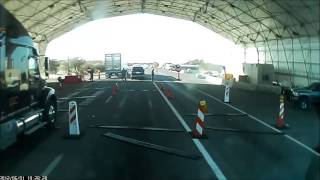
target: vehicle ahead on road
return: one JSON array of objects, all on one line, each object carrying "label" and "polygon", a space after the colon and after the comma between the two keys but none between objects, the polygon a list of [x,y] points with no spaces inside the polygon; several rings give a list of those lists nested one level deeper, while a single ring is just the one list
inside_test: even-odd
[{"label": "vehicle ahead on road", "polygon": [[[45,125],[52,127],[56,119],[57,105],[57,100],[54,89],[46,86],[46,82],[41,77],[39,66],[39,56],[37,51],[33,45],[32,39],[26,30],[18,20],[3,7],[0,4],[0,16],[5,18],[0,18],[0,103],[0,149],[4,149],[17,141],[17,136],[22,134],[29,135]],[[47,72],[49,63],[46,57],[45,64],[45,68]]]},{"label": "vehicle ahead on road", "polygon": [[217,71],[208,71],[204,72],[204,74],[212,77],[220,77],[221,76],[219,72]]},{"label": "vehicle ahead on road", "polygon": [[114,75],[120,77],[121,77],[121,54],[119,53],[116,53],[112,54],[105,54],[105,68],[106,78],[110,78]]},{"label": "vehicle ahead on road", "polygon": [[143,67],[139,66],[136,66],[132,68],[131,75],[131,79],[144,79],[144,75],[145,75]]},{"label": "vehicle ahead on road", "polygon": [[307,87],[299,88],[292,88],[291,91],[291,97],[290,99],[298,103],[299,107],[304,110],[309,108],[312,103],[320,103],[320,82],[316,82],[314,83],[313,83]]},{"label": "vehicle ahead on road", "polygon": [[197,73],[199,74],[196,74],[196,77],[199,79],[206,79],[206,78],[205,74],[201,73]]},{"label": "vehicle ahead on road", "polygon": [[182,65],[180,66],[182,71],[186,73],[191,73],[189,74],[193,73],[191,74],[196,74],[200,72],[199,70],[199,66],[197,65]]},{"label": "vehicle ahead on road", "polygon": [[172,63],[165,63],[163,66],[164,69],[166,70],[170,70],[173,65]]}]

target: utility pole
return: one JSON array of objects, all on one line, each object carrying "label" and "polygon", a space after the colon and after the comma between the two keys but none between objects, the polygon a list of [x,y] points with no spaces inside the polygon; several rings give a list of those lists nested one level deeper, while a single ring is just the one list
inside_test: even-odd
[{"label": "utility pole", "polygon": [[68,55],[68,71],[67,69],[68,75],[70,75],[70,60]]}]

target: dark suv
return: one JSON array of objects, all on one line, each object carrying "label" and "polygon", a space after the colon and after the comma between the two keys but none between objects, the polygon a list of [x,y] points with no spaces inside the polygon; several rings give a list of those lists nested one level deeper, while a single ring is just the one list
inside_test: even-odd
[{"label": "dark suv", "polygon": [[299,107],[304,110],[309,108],[310,107],[312,103],[319,103],[320,101],[320,82],[316,82],[306,87],[300,88],[295,88],[291,89],[291,97],[290,99],[298,103]]},{"label": "dark suv", "polygon": [[137,78],[138,79],[144,79],[144,71],[143,67],[137,66],[132,68],[131,77],[133,79]]}]

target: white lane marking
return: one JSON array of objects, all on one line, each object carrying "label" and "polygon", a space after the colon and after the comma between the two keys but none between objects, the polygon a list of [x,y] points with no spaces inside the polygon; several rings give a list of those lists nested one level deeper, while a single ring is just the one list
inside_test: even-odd
[{"label": "white lane marking", "polygon": [[65,154],[61,154],[57,156],[47,167],[41,174],[41,176],[48,176],[54,169],[59,163],[62,159],[64,155]]},{"label": "white lane marking", "polygon": [[209,165],[219,180],[227,180],[227,179],[224,175],[221,170],[213,160],[208,152],[203,145],[199,139],[192,139],[198,149],[202,154]]},{"label": "white lane marking", "polygon": [[[194,143],[203,156],[209,166],[215,175],[219,180],[225,180],[227,179],[222,172],[215,162],[214,162],[212,158],[200,141],[199,139],[192,139]],[[154,81],[153,84],[161,95],[167,104],[173,112],[180,122],[187,132],[191,132],[191,130],[182,117],[174,107],[171,103],[161,91]]]},{"label": "white lane marking", "polygon": [[[70,94],[63,98],[58,98],[60,99],[67,100],[79,94],[82,90],[78,89],[75,90],[77,91]],[[90,88],[86,88],[90,85],[92,84],[88,84],[86,85],[81,89],[87,90],[88,89]],[[63,102],[62,100],[61,102]]]},{"label": "white lane marking", "polygon": [[89,88],[83,88],[79,89],[74,90],[76,91],[80,91],[89,90]]},{"label": "white lane marking", "polygon": [[75,97],[71,97],[59,98],[59,100],[63,100],[76,99],[83,99],[92,98],[96,98],[96,96],[79,96]]},{"label": "white lane marking", "polygon": [[121,108],[123,107],[127,99],[127,95],[125,95],[123,99],[122,97],[122,100],[120,102],[118,107]]},{"label": "white lane marking", "polygon": [[97,87],[95,88],[83,88],[77,89],[74,91],[79,91],[92,90],[104,90],[109,88],[111,87]]},{"label": "white lane marking", "polygon": [[152,102],[149,98],[148,100],[148,104],[150,109],[152,109],[152,105],[153,107]]},{"label": "white lane marking", "polygon": [[77,95],[81,92],[75,92],[70,94],[66,97],[72,97]]},{"label": "white lane marking", "polygon": [[106,99],[105,104],[108,104],[112,98],[112,96],[110,96]]},{"label": "white lane marking", "polygon": [[131,89],[127,91],[133,92],[137,90]]},{"label": "white lane marking", "polygon": [[96,96],[94,95],[90,95],[92,96],[81,96],[75,97],[73,98],[79,99],[83,99],[92,98],[96,98]]},{"label": "white lane marking", "polygon": [[74,92],[63,98],[58,98],[58,101],[56,102],[60,103],[64,103],[66,99],[67,100],[70,99],[75,96],[79,94],[81,92],[77,91],[79,92]]},{"label": "white lane marking", "polygon": [[294,142],[308,150],[317,156],[319,156],[320,158],[320,153],[317,152],[313,149],[309,147],[301,142],[294,138],[289,135],[286,134],[285,137],[286,137]]},{"label": "white lane marking", "polygon": [[111,87],[98,87],[94,89],[98,90],[102,90],[110,88]]},{"label": "white lane marking", "polygon": [[56,111],[61,112],[68,112],[70,110],[66,109],[59,109]]},{"label": "white lane marking", "polygon": [[[230,107],[240,112],[241,113],[246,114],[251,118],[267,127],[279,133],[283,132],[279,130],[266,123],[252,115],[244,111],[240,110],[240,109],[229,104],[224,103],[219,99],[199,89],[198,90],[198,91],[217,101]],[[294,138],[289,135],[285,135],[285,137],[294,142],[298,144],[299,145],[312,153],[317,156],[320,156],[320,154],[311,148]]]},{"label": "white lane marking", "polygon": [[105,92],[102,90],[98,90],[100,91],[96,91],[92,96],[96,96],[95,97],[99,96]]},{"label": "white lane marking", "polygon": [[150,91],[148,90],[141,90],[144,92]]},{"label": "white lane marking", "polygon": [[91,96],[87,96],[85,97],[89,97],[91,98],[86,98],[85,100],[80,103],[79,102],[79,106],[84,106],[88,105],[96,99],[92,97],[97,97],[104,93],[104,91],[100,90],[98,91],[97,91]]}]

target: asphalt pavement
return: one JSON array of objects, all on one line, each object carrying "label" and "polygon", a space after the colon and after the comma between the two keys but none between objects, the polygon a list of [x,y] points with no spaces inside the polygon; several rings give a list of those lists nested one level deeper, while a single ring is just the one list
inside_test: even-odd
[{"label": "asphalt pavement", "polygon": [[[43,128],[30,136],[21,137],[20,141],[1,153],[0,175],[48,175],[48,179],[150,179],[249,179],[304,179],[311,168],[311,174],[318,170],[319,156],[301,145],[253,118],[220,101],[214,86],[176,83],[174,78],[163,75],[156,75],[155,82],[150,82],[148,74],[144,80],[130,80],[126,82],[111,79],[66,86],[58,90],[59,100],[59,108],[58,121],[54,129]],[[191,137],[189,131],[194,128],[195,115],[200,100],[206,100],[208,105],[208,113],[221,115],[205,117],[207,129],[205,131],[207,138],[198,140]],[[82,135],[79,139],[68,138],[68,123],[67,102],[74,99],[78,104],[79,122]],[[127,140],[138,140],[140,145],[134,144],[110,137],[104,134],[119,136]],[[117,95],[112,96],[112,88],[117,82],[119,89]],[[165,97],[169,88],[172,93],[172,98]],[[125,127],[145,129],[122,129]],[[140,146],[146,143],[148,147]],[[151,130],[145,130],[148,126]],[[163,92],[159,89],[164,88]],[[227,116],[232,114],[236,116]]]}]

